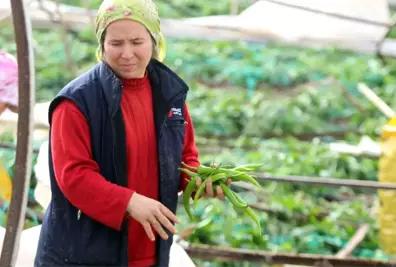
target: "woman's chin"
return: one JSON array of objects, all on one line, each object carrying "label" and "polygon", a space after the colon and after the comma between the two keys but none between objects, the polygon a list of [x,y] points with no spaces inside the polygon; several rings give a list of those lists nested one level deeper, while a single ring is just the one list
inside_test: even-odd
[{"label": "woman's chin", "polygon": [[118,76],[123,79],[132,79],[141,78],[144,76],[145,72],[145,70],[142,70],[142,71],[135,68],[128,68],[130,69],[123,68],[118,70]]}]

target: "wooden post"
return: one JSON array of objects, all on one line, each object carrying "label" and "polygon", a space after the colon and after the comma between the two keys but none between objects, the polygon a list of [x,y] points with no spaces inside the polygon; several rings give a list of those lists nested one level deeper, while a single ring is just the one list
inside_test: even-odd
[{"label": "wooden post", "polygon": [[27,14],[23,0],[11,0],[12,15],[15,32],[17,51],[19,86],[18,125],[17,144],[16,152],[15,175],[13,183],[12,194],[7,223],[6,230],[0,261],[0,266],[9,267],[14,267],[18,253],[20,236],[24,223],[27,201],[27,195],[30,183],[31,169],[32,142],[33,122],[33,108],[35,101],[34,69],[33,52],[31,33],[32,32],[30,20]]}]

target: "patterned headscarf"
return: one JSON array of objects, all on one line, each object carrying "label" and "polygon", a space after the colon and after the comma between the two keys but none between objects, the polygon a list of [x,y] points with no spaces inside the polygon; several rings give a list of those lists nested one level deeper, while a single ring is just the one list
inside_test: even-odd
[{"label": "patterned headscarf", "polygon": [[18,67],[16,59],[11,55],[7,53],[0,51],[0,102],[6,103],[14,106],[18,106]]},{"label": "patterned headscarf", "polygon": [[157,8],[155,4],[152,0],[104,0],[100,6],[96,18],[96,35],[99,45],[97,52],[97,57],[99,61],[102,57],[102,50],[101,43],[105,29],[107,28],[109,24],[117,20],[126,19],[130,19],[139,22],[146,27],[146,28],[151,35],[155,42],[154,47],[155,51],[154,58],[162,62],[165,57],[166,44],[160,28],[160,20]]}]

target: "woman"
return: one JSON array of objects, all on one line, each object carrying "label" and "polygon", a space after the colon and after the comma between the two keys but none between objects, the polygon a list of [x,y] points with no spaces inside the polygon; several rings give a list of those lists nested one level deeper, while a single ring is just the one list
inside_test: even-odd
[{"label": "woman", "polygon": [[[150,0],[105,0],[99,8],[96,20],[96,35],[99,43],[98,56],[101,61],[90,70],[64,87],[50,105],[49,112],[50,131],[49,148],[50,158],[49,162],[52,198],[44,218],[34,266],[168,266],[172,237],[176,231],[174,225],[179,219],[175,216],[178,194],[187,184],[185,177],[181,177],[178,169],[182,161],[193,166],[199,166],[198,153],[194,140],[194,130],[185,100],[187,95],[188,87],[185,82],[161,62],[165,55],[165,41],[160,30],[160,22],[155,4]],[[210,182],[206,186],[207,194],[223,199],[223,192],[217,187],[214,191]]]}]

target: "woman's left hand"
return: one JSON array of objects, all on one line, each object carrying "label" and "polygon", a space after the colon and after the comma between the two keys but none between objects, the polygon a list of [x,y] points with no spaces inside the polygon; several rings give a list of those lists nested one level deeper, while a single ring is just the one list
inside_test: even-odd
[{"label": "woman's left hand", "polygon": [[[201,197],[216,197],[220,200],[224,200],[225,199],[223,191],[219,185],[216,186],[215,190],[214,190],[211,179],[210,178],[206,180],[205,192],[203,193],[202,193]],[[201,180],[199,177],[196,184],[198,189],[201,184]],[[229,186],[231,183],[231,179],[227,179],[226,184]]]}]

